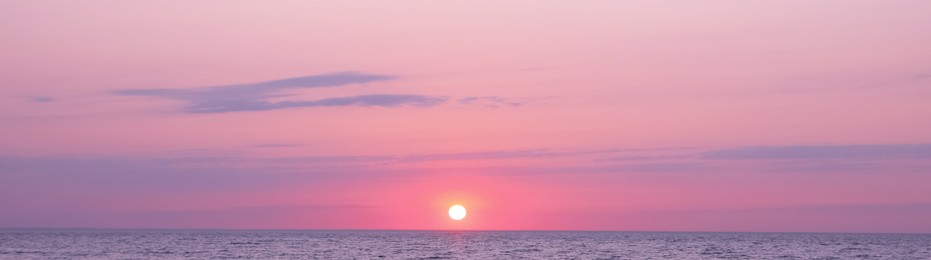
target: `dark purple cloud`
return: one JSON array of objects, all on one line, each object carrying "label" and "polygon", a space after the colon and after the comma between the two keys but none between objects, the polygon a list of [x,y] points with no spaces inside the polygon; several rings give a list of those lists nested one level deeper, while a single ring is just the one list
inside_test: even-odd
[{"label": "dark purple cloud", "polygon": [[361,84],[382,81],[393,80],[397,77],[387,75],[369,74],[354,72],[341,72],[291,78],[255,83],[216,86],[188,89],[172,89],[166,88],[144,89],[130,89],[114,91],[114,94],[158,97],[185,100],[192,102],[210,103],[215,102],[221,103],[248,100],[256,100],[273,97],[285,96],[277,92],[284,90],[306,88],[317,88],[338,87],[353,84]]},{"label": "dark purple cloud", "polygon": [[446,102],[446,98],[442,97],[438,97],[417,95],[406,95],[377,94],[373,95],[365,95],[331,98],[308,101],[286,101],[274,102],[258,100],[241,100],[226,102],[205,102],[192,104],[184,108],[187,113],[218,113],[244,111],[264,111],[290,108],[309,107],[359,106],[395,107],[404,105],[413,106],[426,107],[438,105]]},{"label": "dark purple cloud", "polygon": [[248,111],[262,111],[303,107],[348,106],[369,106],[392,107],[407,105],[416,106],[432,106],[444,103],[448,98],[420,95],[377,94],[330,98],[314,100],[269,101],[270,98],[290,96],[281,92],[292,89],[313,88],[323,88],[338,87],[355,84],[394,80],[395,76],[349,72],[342,72],[284,79],[255,83],[215,86],[190,89],[170,89],[166,88],[148,89],[130,89],[113,91],[114,94],[128,96],[143,96],[182,100],[187,102],[183,110],[188,113],[218,113]]},{"label": "dark purple cloud", "polygon": [[495,96],[468,97],[454,98],[437,96],[410,94],[371,94],[328,98],[312,100],[295,100],[273,101],[269,99],[291,96],[283,91],[296,89],[341,87],[356,84],[396,80],[396,76],[351,72],[334,73],[291,78],[255,83],[216,86],[188,89],[157,88],[147,89],[126,89],[113,91],[113,94],[125,96],[141,96],[180,100],[187,102],[182,110],[187,113],[219,113],[253,111],[264,111],[293,108],[314,107],[364,106],[377,107],[397,107],[402,106],[431,107],[454,101],[460,104],[484,106],[488,107],[519,106],[522,102]]}]

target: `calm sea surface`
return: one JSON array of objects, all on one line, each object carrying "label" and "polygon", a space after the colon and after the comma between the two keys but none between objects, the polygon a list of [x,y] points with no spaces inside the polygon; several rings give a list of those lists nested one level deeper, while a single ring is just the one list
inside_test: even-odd
[{"label": "calm sea surface", "polygon": [[480,231],[470,232],[416,231],[271,231],[113,230],[0,229],[0,259],[193,259],[226,258],[281,259],[435,259],[452,258],[497,259],[505,258],[548,259],[717,259],[848,259],[867,258],[890,259],[931,259],[931,235],[891,234],[813,234],[791,233],[688,233],[634,232],[514,232]]}]

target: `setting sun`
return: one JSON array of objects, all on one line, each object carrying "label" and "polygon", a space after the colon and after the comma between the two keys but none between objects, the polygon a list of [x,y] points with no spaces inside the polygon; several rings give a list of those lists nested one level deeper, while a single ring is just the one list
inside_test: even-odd
[{"label": "setting sun", "polygon": [[454,205],[452,206],[451,206],[448,212],[449,215],[451,219],[458,220],[462,220],[466,215],[466,210],[463,206],[459,205]]}]

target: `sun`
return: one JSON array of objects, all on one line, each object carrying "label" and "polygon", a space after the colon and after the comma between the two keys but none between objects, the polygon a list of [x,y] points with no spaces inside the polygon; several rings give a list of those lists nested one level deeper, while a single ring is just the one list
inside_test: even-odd
[{"label": "sun", "polygon": [[450,207],[448,213],[450,218],[454,220],[462,220],[466,215],[466,211],[465,207],[462,206],[457,204]]}]

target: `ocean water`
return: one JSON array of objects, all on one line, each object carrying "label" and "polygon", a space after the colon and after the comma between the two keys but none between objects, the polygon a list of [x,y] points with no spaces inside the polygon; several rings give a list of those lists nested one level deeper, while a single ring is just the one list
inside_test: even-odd
[{"label": "ocean water", "polygon": [[198,230],[76,230],[54,229],[0,229],[0,259],[206,259],[229,258],[264,259],[931,259],[931,234],[817,234],[795,233],[681,233],[649,232],[560,232],[454,231],[224,231]]}]

